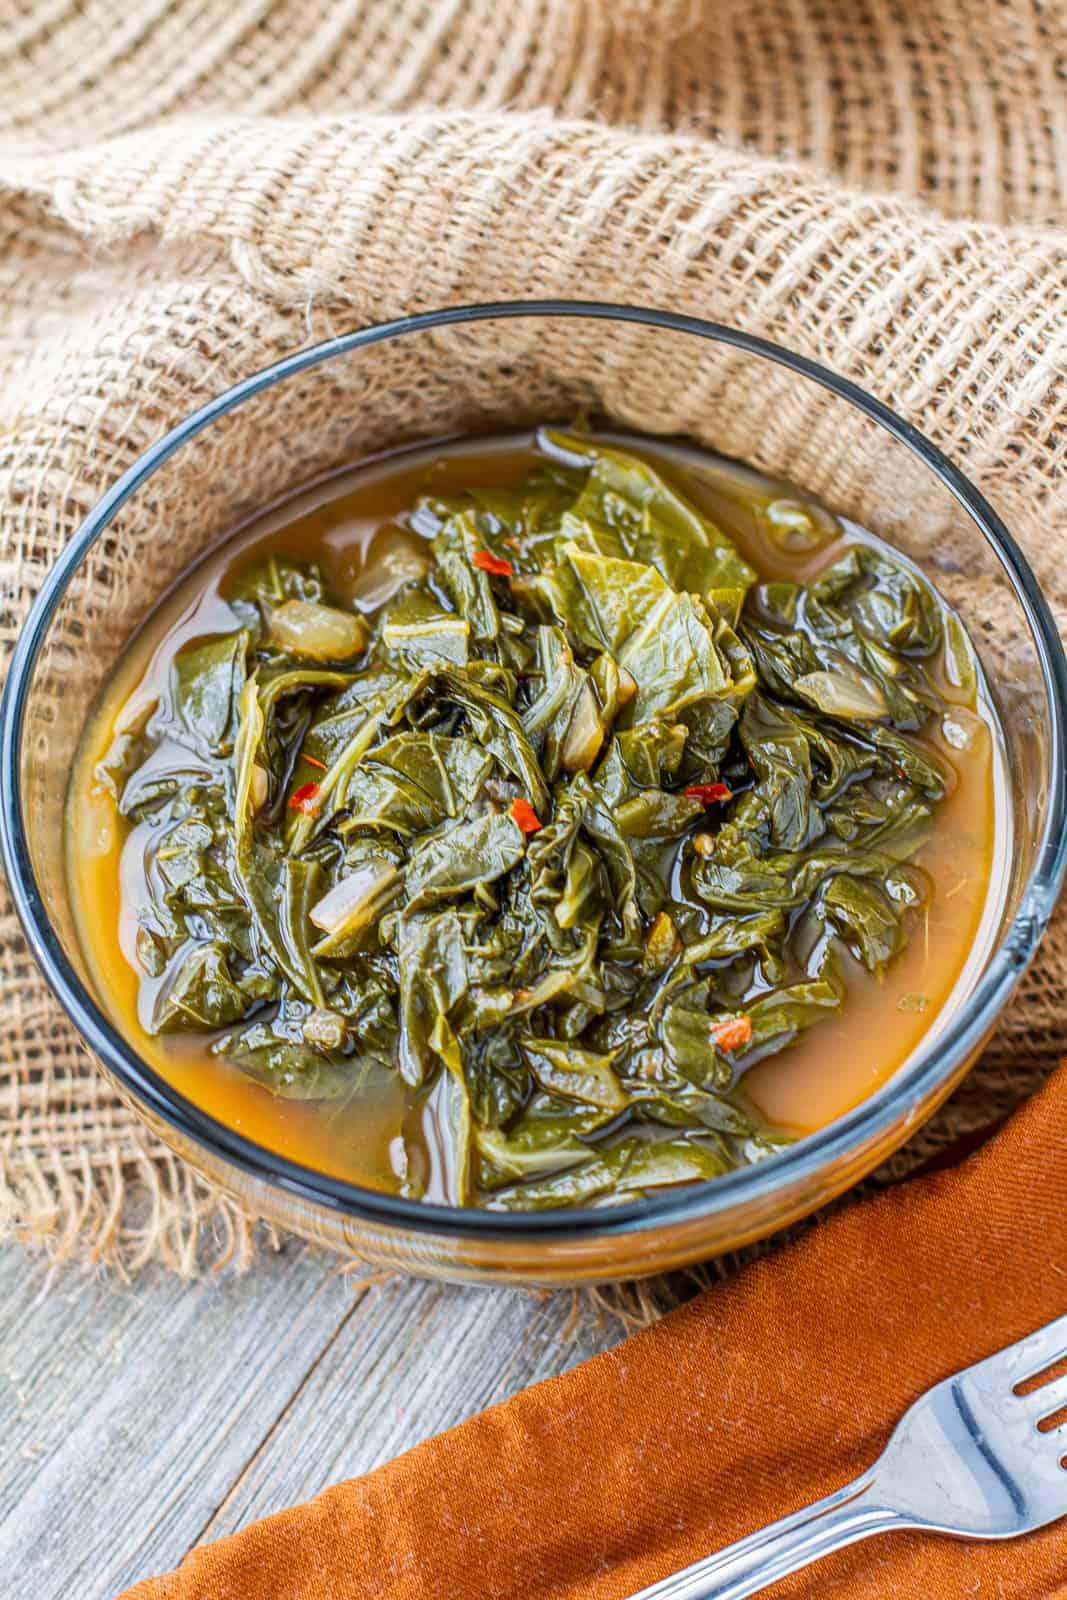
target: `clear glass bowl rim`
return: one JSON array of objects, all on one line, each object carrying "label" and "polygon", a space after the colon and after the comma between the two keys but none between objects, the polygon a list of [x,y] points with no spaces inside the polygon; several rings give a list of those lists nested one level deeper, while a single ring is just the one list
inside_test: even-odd
[{"label": "clear glass bowl rim", "polygon": [[[17,640],[0,708],[0,848],[18,916],[33,953],[52,989],[88,1046],[137,1100],[181,1133],[257,1180],[280,1188],[300,1202],[318,1205],[373,1225],[462,1238],[544,1240],[631,1234],[718,1215],[808,1182],[859,1147],[886,1136],[909,1104],[923,1103],[981,1041],[1022,974],[1044,931],[1067,867],[1067,660],[1050,609],[1023,554],[982,494],[922,433],[856,384],[808,358],[755,335],[705,319],[642,306],[577,300],[532,300],[454,306],[379,323],[303,348],[242,380],[200,407],[146,450],[95,504],[49,571]],[[377,343],[445,326],[521,317],[567,317],[626,322],[704,338],[789,368],[854,405],[922,461],[971,518],[994,552],[1024,610],[1038,650],[1051,719],[1050,794],[1045,823],[1018,909],[967,1003],[939,1037],[854,1110],[766,1160],[691,1189],[613,1207],[505,1214],[406,1200],[337,1179],[270,1151],[229,1128],[189,1101],[137,1055],[102,1012],[73,969],[53,928],[33,871],[22,811],[20,745],[32,676],[47,630],[75,571],[123,503],[183,444],[247,399],[307,368]]]}]

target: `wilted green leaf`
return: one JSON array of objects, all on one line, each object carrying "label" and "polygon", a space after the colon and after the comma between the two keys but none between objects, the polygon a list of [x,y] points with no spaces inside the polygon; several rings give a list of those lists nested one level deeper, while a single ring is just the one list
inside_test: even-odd
[{"label": "wilted green leaf", "polygon": [[788,553],[833,542],[836,559],[812,582],[762,581],[711,518],[641,458],[579,435],[550,435],[546,460],[519,485],[428,496],[389,533],[404,559],[383,585],[365,571],[357,612],[314,565],[277,556],[251,564],[224,588],[222,620],[241,627],[193,641],[176,655],[166,691],[131,703],[96,777],[138,834],[145,867],[134,942],[139,969],[154,986],[156,1031],[203,1033],[209,1048],[279,1096],[388,1104],[400,1192],[422,1192],[417,1129],[433,1120],[446,1156],[432,1175],[453,1202],[507,1210],[618,1202],[764,1158],[780,1141],[734,1103],[738,1080],[752,1065],[847,1004],[848,953],[880,975],[902,949],[930,885],[912,861],[953,778],[939,749],[978,736],[977,674],[968,639],[922,578],[875,544],[845,545],[837,518],[782,486],[737,487],[759,538]]}]

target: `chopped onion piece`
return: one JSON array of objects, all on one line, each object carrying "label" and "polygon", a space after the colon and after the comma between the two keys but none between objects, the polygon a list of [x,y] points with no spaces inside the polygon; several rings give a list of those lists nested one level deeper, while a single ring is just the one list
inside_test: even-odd
[{"label": "chopped onion piece", "polygon": [[383,858],[371,858],[357,865],[353,871],[332,887],[309,912],[312,922],[330,936],[350,933],[372,916],[385,895],[400,878],[395,865]]},{"label": "chopped onion piece", "polygon": [[253,811],[258,813],[266,806],[269,796],[269,776],[266,770],[256,762],[252,768],[250,786],[250,800]]},{"label": "chopped onion piece", "polygon": [[594,762],[602,744],[604,733],[596,697],[591,685],[587,680],[583,686],[560,751],[561,764],[568,772],[587,771]]},{"label": "chopped onion piece", "polygon": [[367,626],[361,617],[330,606],[290,599],[272,611],[270,622],[270,639],[283,648],[305,658],[318,661],[346,660],[363,650],[369,637]]},{"label": "chopped onion piece", "polygon": [[798,677],[793,685],[798,694],[824,714],[864,720],[876,720],[885,717],[888,709],[882,691],[871,681],[837,672],[818,671]]},{"label": "chopped onion piece", "polygon": [[366,552],[363,568],[349,588],[350,600],[362,613],[378,611],[407,581],[424,576],[430,567],[430,550],[424,539],[395,524],[388,524],[376,533]]},{"label": "chopped onion piece", "polygon": [[772,540],[784,551],[797,553],[818,549],[840,535],[841,525],[834,516],[816,503],[783,497],[772,500],[765,506],[764,515]]}]

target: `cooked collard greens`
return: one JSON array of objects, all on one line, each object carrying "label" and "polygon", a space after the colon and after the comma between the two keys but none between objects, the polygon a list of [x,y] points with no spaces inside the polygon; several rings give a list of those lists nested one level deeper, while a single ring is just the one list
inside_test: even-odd
[{"label": "cooked collard greens", "polygon": [[210,1035],[212,1051],[278,1095],[314,1100],[356,1096],[367,1079],[396,1074],[413,1103],[433,1092],[453,1142],[454,1201],[503,1210],[624,1201],[762,1158],[776,1141],[743,1111],[734,1091],[746,1070],[846,1004],[849,970],[880,974],[906,942],[928,886],[911,860],[951,777],[920,733],[943,706],[934,669],[949,645],[956,673],[973,671],[960,628],[919,576],[875,545],[841,538],[813,582],[763,581],[722,532],[645,461],[580,436],[546,435],[543,463],[517,487],[423,497],[408,522],[426,547],[369,617],[346,603],[315,564],[272,558],[241,572],[225,590],[232,626],[185,646],[150,716],[118,736],[98,770],[124,818],[142,827],[149,901],[138,913],[137,958],[153,993],[152,1032]]}]

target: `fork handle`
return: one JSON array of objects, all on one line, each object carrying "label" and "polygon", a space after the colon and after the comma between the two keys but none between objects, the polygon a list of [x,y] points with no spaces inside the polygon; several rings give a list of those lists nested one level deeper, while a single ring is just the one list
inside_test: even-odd
[{"label": "fork handle", "polygon": [[906,1518],[878,1500],[874,1475],[868,1474],[792,1516],[787,1516],[631,1596],[629,1600],[744,1600],[772,1583],[834,1551],[876,1533],[909,1525]]}]

